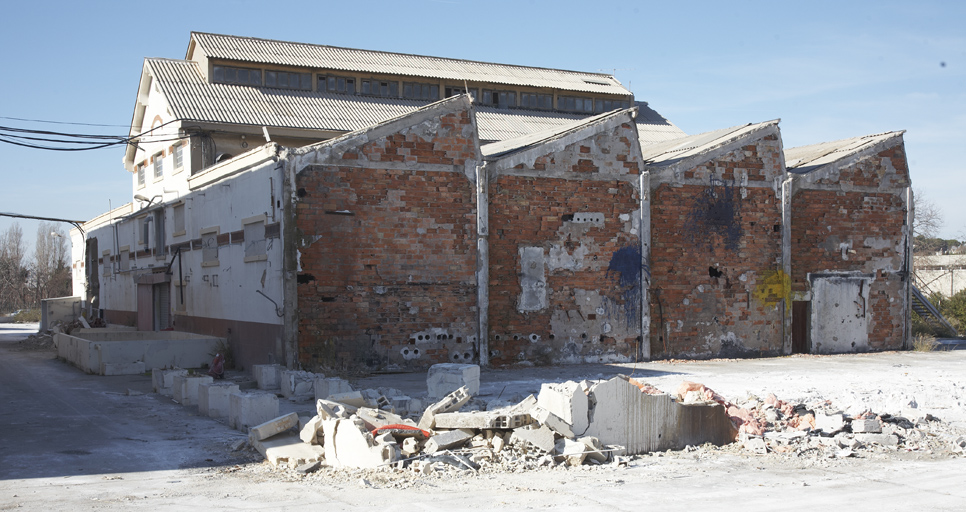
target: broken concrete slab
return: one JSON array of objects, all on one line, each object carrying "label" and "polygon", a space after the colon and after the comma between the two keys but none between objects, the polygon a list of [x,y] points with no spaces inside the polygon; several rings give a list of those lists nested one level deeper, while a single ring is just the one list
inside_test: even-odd
[{"label": "broken concrete slab", "polygon": [[553,453],[554,453],[556,462],[565,462],[570,466],[578,466],[582,464],[586,457],[586,447],[584,443],[564,438],[556,441]]},{"label": "broken concrete slab", "polygon": [[177,375],[173,377],[173,399],[180,404],[185,406],[198,405],[198,392],[200,384],[213,382],[212,376],[188,375]]},{"label": "broken concrete slab", "polygon": [[320,444],[319,437],[322,431],[322,424],[323,420],[320,416],[316,415],[309,420],[300,430],[299,436],[302,441],[308,444]]},{"label": "broken concrete slab", "polygon": [[179,368],[169,369],[162,369],[156,368],[152,370],[152,383],[154,392],[169,397],[173,397],[173,380],[175,376],[181,375],[186,376],[189,370]]},{"label": "broken concrete slab", "polygon": [[239,386],[231,382],[218,381],[214,382],[201,383],[198,388],[198,400],[199,414],[214,418],[228,417],[230,406],[230,396],[232,393],[239,392]]},{"label": "broken concrete slab", "polygon": [[375,443],[372,436],[366,431],[363,422],[357,419],[334,419],[323,421],[324,450],[326,463],[332,466],[338,467],[373,468],[395,461],[395,447],[388,445],[379,445]]},{"label": "broken concrete slab", "polygon": [[279,408],[278,397],[273,393],[261,391],[231,393],[229,400],[229,426],[238,430],[245,431],[252,426],[259,425],[279,416]]},{"label": "broken concrete slab", "polygon": [[532,428],[533,426],[519,428],[514,430],[511,435],[510,442],[514,444],[519,444],[521,443],[536,447],[548,453],[552,453],[554,449],[556,441],[554,432],[542,424],[539,428]]},{"label": "broken concrete slab", "polygon": [[428,396],[433,399],[441,398],[465,386],[471,396],[479,393],[480,381],[480,369],[479,365],[450,363],[442,363],[431,366],[427,373],[427,382]]},{"label": "broken concrete slab", "polygon": [[435,424],[435,415],[437,414],[456,411],[466,403],[470,398],[467,387],[461,387],[448,395],[441,400],[427,408],[424,412],[418,424],[419,427],[428,430],[433,428]]},{"label": "broken concrete slab", "polygon": [[412,437],[404,438],[401,450],[402,454],[406,457],[410,457],[420,452],[420,443],[416,438]]},{"label": "broken concrete slab", "polygon": [[529,414],[509,414],[497,411],[473,411],[471,412],[460,412],[440,413],[435,415],[435,428],[454,429],[466,428],[479,430],[488,429],[500,429],[507,430],[517,428],[531,424],[533,420]]},{"label": "broken concrete slab", "polygon": [[339,403],[348,406],[357,407],[366,407],[368,404],[361,391],[350,391],[348,392],[335,394],[327,396],[326,400]]},{"label": "broken concrete slab", "polygon": [[354,413],[358,418],[362,420],[370,431],[389,425],[398,424],[411,424],[415,427],[415,423],[391,412],[365,407],[359,409]]},{"label": "broken concrete slab", "polygon": [[433,454],[439,451],[461,446],[474,436],[462,430],[451,430],[453,431],[442,432],[438,433],[430,438],[424,445],[423,452],[429,454]]},{"label": "broken concrete slab", "polygon": [[318,374],[315,378],[314,387],[315,399],[324,399],[330,396],[353,391],[348,381],[337,377],[332,377],[326,378],[323,374]]},{"label": "broken concrete slab", "polygon": [[252,446],[270,463],[275,467],[283,466],[293,468],[316,462],[321,462],[324,458],[324,449],[320,446],[303,443],[295,433],[284,433],[265,439],[252,442]]},{"label": "broken concrete slab", "polygon": [[844,429],[846,424],[843,413],[827,414],[816,411],[815,416],[816,428],[830,434],[834,434]]},{"label": "broken concrete slab", "polygon": [[598,438],[604,445],[619,445],[624,447],[624,454],[637,454],[670,449],[678,450],[690,445],[698,446],[708,442],[721,446],[735,441],[737,431],[721,404],[706,404],[684,405],[677,402],[669,395],[649,395],[623,377],[616,377],[607,381],[596,384],[591,389],[595,404],[586,434]]},{"label": "broken concrete slab", "polygon": [[561,383],[545,383],[541,385],[541,390],[537,397],[537,405],[549,411],[571,426],[573,433],[584,433],[588,426],[589,401],[583,387],[580,383],[572,381]]},{"label": "broken concrete slab", "polygon": [[578,439],[577,440],[585,445],[585,453],[587,458],[597,463],[605,463],[608,459],[608,455],[602,451],[603,447],[599,440],[595,437],[591,436],[585,436]]},{"label": "broken concrete slab", "polygon": [[313,399],[315,395],[314,389],[315,379],[315,374],[310,372],[291,370],[282,370],[280,377],[280,386],[283,397],[292,400],[302,400]]},{"label": "broken concrete slab", "polygon": [[257,384],[258,389],[263,390],[279,390],[281,381],[281,373],[285,371],[285,367],[275,364],[252,365],[252,372]]},{"label": "broken concrete slab", "polygon": [[317,413],[323,420],[328,419],[339,419],[348,418],[350,414],[355,412],[358,408],[354,407],[348,407],[342,404],[323,399],[317,399],[316,404]]},{"label": "broken concrete slab", "polygon": [[297,413],[293,412],[267,421],[256,426],[250,428],[249,433],[250,442],[260,441],[294,428],[298,426],[299,420]]},{"label": "broken concrete slab", "polygon": [[898,436],[894,434],[870,433],[859,433],[854,435],[854,439],[865,444],[874,444],[889,447],[898,447]]},{"label": "broken concrete slab", "polygon": [[530,413],[533,419],[540,424],[548,427],[560,435],[572,439],[576,437],[571,426],[566,422],[548,410],[538,406],[535,406],[530,409]]}]

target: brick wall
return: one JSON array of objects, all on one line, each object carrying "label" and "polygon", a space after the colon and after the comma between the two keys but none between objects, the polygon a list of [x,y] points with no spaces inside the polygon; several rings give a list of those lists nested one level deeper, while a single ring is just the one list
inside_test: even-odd
[{"label": "brick wall", "polygon": [[475,185],[463,170],[478,160],[472,114],[467,108],[430,115],[423,114],[392,133],[373,132],[339,143],[328,152],[328,161],[306,167],[297,176],[296,224],[302,241],[299,253],[301,270],[298,277],[299,335],[299,360],[305,366],[344,369],[368,369],[388,367],[424,367],[438,362],[476,360],[477,319]]},{"label": "brick wall", "polygon": [[635,127],[630,123],[614,122],[583,138],[538,146],[520,163],[501,161],[505,168],[489,176],[489,346],[492,365],[506,365],[524,361],[540,364],[636,360],[640,342],[641,265],[639,223],[641,197],[638,190],[640,167]]},{"label": "brick wall", "polygon": [[899,349],[904,341],[906,304],[905,299],[905,282],[901,272],[905,269],[904,254],[906,239],[904,188],[910,183],[902,144],[884,150],[843,169],[830,171],[816,170],[817,175],[799,179],[792,201],[792,292],[804,298],[810,290],[808,273],[838,273],[853,272],[872,276],[867,312],[869,350]]},{"label": "brick wall", "polygon": [[652,357],[740,357],[779,354],[782,349],[782,301],[787,280],[781,270],[782,208],[776,185],[782,174],[779,137],[775,134],[753,135],[741,145],[681,172],[678,179],[668,175],[671,171],[660,168],[652,169],[650,273],[649,301],[651,317],[650,346]]}]

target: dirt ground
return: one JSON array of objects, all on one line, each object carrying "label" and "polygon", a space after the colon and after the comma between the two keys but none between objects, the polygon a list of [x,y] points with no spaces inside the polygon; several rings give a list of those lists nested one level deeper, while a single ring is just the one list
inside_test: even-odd
[{"label": "dirt ground", "polygon": [[[755,454],[738,443],[722,447],[705,446],[633,457],[624,465],[566,467],[562,465],[515,471],[440,471],[424,477],[405,470],[323,470],[307,475],[267,465],[248,449],[232,450],[245,436],[220,421],[198,416],[197,407],[184,407],[151,392],[150,376],[101,377],[88,375],[56,359],[54,350],[38,339],[22,343],[37,325],[0,324],[0,510],[112,510],[131,509],[172,510],[198,506],[213,510],[467,510],[553,509],[558,510],[756,510],[836,507],[851,510],[966,510],[966,458],[955,450],[953,441],[966,433],[966,350],[830,356],[797,356],[771,359],[653,362],[634,365],[599,365],[483,371],[480,397],[514,401],[539,390],[540,383],[629,375],[672,393],[683,380],[701,382],[735,403],[772,393],[789,403],[818,404],[854,415],[866,410],[910,418],[936,418],[899,431],[902,440],[898,447],[868,447],[842,457],[808,446],[784,453]],[[416,396],[426,393],[424,374],[394,374],[352,381],[355,388],[393,387]],[[287,403],[282,411],[311,412],[312,403]]]}]

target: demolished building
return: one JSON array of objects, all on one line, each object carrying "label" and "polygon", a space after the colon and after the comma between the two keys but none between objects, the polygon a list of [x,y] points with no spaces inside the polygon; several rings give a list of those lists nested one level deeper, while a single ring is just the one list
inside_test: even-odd
[{"label": "demolished building", "polygon": [[492,365],[635,361],[659,357],[731,357],[899,348],[908,344],[911,191],[901,132],[784,150],[777,120],[688,136],[608,75],[463,61],[193,32],[185,60],[145,59],[125,164],[131,175],[134,201],[72,230],[75,291],[107,322],[151,330],[173,329],[226,338],[237,366],[281,362],[290,367],[351,369],[424,368],[441,361]]}]

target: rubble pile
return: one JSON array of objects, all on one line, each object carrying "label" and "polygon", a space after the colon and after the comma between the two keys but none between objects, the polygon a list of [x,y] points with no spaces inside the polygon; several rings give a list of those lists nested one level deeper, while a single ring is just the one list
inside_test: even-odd
[{"label": "rubble pile", "polygon": [[52,333],[38,333],[30,335],[26,338],[18,342],[18,348],[21,350],[46,350],[55,348]]}]

